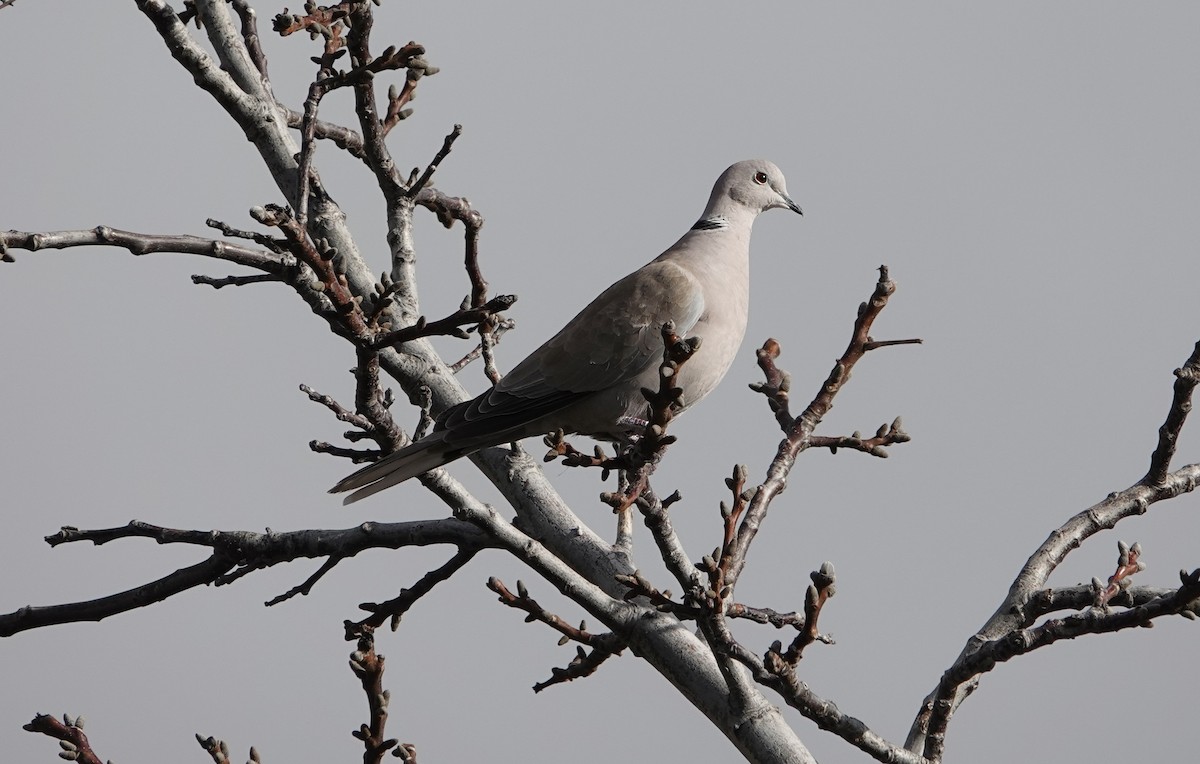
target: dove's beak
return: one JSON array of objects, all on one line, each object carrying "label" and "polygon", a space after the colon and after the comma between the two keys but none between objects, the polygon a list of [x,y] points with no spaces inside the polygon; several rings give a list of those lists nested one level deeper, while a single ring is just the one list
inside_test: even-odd
[{"label": "dove's beak", "polygon": [[798,214],[803,215],[803,212],[800,206],[788,196],[786,194],[780,193],[779,195],[782,203],[773,206],[790,209]]}]

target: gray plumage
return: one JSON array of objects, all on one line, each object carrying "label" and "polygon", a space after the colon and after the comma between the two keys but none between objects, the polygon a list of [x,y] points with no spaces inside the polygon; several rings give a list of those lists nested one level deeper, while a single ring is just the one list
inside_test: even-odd
[{"label": "gray plumage", "polygon": [[557,430],[627,443],[648,411],[641,388],[657,389],[657,368],[663,352],[660,330],[665,321],[673,321],[680,336],[700,336],[701,348],[680,370],[678,385],[683,391],[682,407],[688,407],[712,391],[727,372],[740,346],[747,324],[749,296],[749,244],[752,224],[761,211],[782,207],[802,214],[800,207],[788,197],[783,175],[775,165],[762,159],[733,164],[717,179],[702,217],[680,240],[653,261],[607,288],[553,337],[529,355],[490,390],[443,412],[430,435],[342,479],[330,492],[354,491],[344,501],[348,504],[481,449]]}]

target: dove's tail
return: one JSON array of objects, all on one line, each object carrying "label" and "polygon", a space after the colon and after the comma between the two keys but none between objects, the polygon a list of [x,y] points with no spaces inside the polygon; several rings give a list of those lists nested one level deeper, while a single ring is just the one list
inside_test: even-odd
[{"label": "dove's tail", "polygon": [[338,482],[329,492],[334,493],[353,491],[342,502],[347,505],[443,465],[463,455],[463,449],[449,447],[445,440],[445,431],[438,431],[362,468]]}]

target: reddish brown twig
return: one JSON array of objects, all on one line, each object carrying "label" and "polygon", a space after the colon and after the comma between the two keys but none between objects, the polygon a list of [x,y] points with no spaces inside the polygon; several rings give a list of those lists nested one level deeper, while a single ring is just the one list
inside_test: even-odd
[{"label": "reddish brown twig", "polygon": [[782,352],[779,343],[773,338],[768,338],[756,352],[757,362],[765,377],[765,381],[761,383],[750,383],[750,390],[761,393],[768,398],[768,403],[782,429],[786,430],[790,428],[794,420],[789,408],[790,376],[787,372],[780,370],[774,362]]},{"label": "reddish brown twig", "polygon": [[586,622],[581,622],[578,627],[573,626],[560,617],[548,611],[530,596],[523,582],[518,580],[516,594],[512,593],[501,580],[495,577],[490,577],[487,582],[487,587],[498,595],[498,601],[510,607],[527,612],[526,622],[538,621],[549,626],[562,634],[565,640],[574,641],[592,647],[609,647],[611,634],[591,634],[586,627]]},{"label": "reddish brown twig", "polygon": [[1140,544],[1136,542],[1131,546],[1119,541],[1118,545],[1119,555],[1116,571],[1109,577],[1106,585],[1094,578],[1093,586],[1095,596],[1093,604],[1097,607],[1105,607],[1121,590],[1129,586],[1129,577],[1145,569],[1145,565],[1140,562],[1141,550]]},{"label": "reddish brown twig", "polygon": [[629,468],[632,463],[627,459],[621,458],[620,454],[611,456],[598,444],[594,446],[593,454],[589,455],[577,449],[566,439],[564,431],[560,429],[544,436],[543,442],[549,449],[543,456],[543,462],[551,462],[561,458],[563,466],[574,467],[598,467],[602,469],[602,480],[607,480],[610,471]]},{"label": "reddish brown twig", "polygon": [[[390,691],[383,688],[382,681],[386,658],[376,652],[372,627],[364,625],[357,628],[355,635],[358,641],[356,649],[350,656],[350,668],[360,681],[367,698],[370,719],[351,734],[364,744],[364,764],[379,764],[387,752],[401,743],[396,738],[385,738],[385,730],[388,718],[388,707],[390,700]],[[411,750],[411,744],[405,744],[405,748]]]},{"label": "reddish brown twig", "polygon": [[447,317],[430,323],[422,315],[414,325],[389,332],[371,341],[367,346],[373,350],[379,350],[423,337],[445,335],[466,339],[470,335],[460,327],[473,324],[481,324],[491,318],[494,314],[509,309],[517,300],[516,295],[500,295],[477,307],[463,307]]},{"label": "reddish brown twig", "polygon": [[533,684],[532,690],[537,693],[557,684],[565,683],[593,674],[613,654],[598,650],[587,651],[581,647],[577,646],[575,655],[565,668],[551,667],[551,679]]},{"label": "reddish brown twig", "polygon": [[355,402],[357,412],[364,416],[371,426],[363,430],[379,445],[384,454],[393,452],[408,442],[391,415],[389,407],[391,403],[391,395],[380,386],[380,371],[378,357],[375,352],[359,347],[357,351],[358,361],[355,368],[356,387]]},{"label": "reddish brown twig", "polygon": [[840,448],[851,449],[881,458],[888,458],[889,454],[887,447],[896,444],[908,442],[912,438],[903,430],[901,417],[896,417],[891,424],[884,424],[879,427],[873,437],[865,438],[856,430],[851,436],[826,436],[812,435],[809,440],[809,448],[828,448],[833,454]]},{"label": "reddish brown twig", "polygon": [[24,730],[45,735],[59,740],[62,750],[60,757],[85,764],[103,764],[102,760],[93,750],[87,737],[83,732],[84,720],[83,716],[73,718],[64,714],[62,720],[46,714],[38,714],[28,723],[22,726]]},{"label": "reddish brown twig", "polygon": [[306,15],[279,13],[273,19],[272,29],[281,36],[287,36],[304,30],[313,35],[330,34],[333,27],[344,23],[349,17],[351,9],[359,3],[349,1],[326,6],[306,5]]},{"label": "reddish brown twig", "polygon": [[670,590],[659,590],[637,569],[631,574],[618,574],[615,579],[626,586],[628,590],[623,597],[626,602],[641,597],[646,598],[659,609],[679,614],[688,610],[694,614],[694,609],[683,608],[680,604],[674,601]]},{"label": "reddish brown twig", "polygon": [[307,232],[290,210],[274,203],[250,209],[251,216],[262,225],[276,228],[282,233],[286,248],[296,259],[309,267],[314,273],[322,291],[331,302],[344,334],[355,337],[365,337],[368,333],[367,321],[360,304],[361,300],[353,295],[343,274],[337,273],[334,263],[339,251],[324,240],[310,241]]},{"label": "reddish brown twig", "polygon": [[[560,646],[572,641],[580,643],[576,655],[566,668],[551,668],[552,675],[550,679],[533,685],[534,692],[539,692],[553,685],[567,682],[592,674],[608,659],[621,653],[625,647],[623,641],[613,633],[594,634],[588,631],[584,621],[577,627],[571,625],[558,616],[546,610],[530,597],[522,581],[517,581],[517,593],[513,594],[498,578],[490,577],[487,583],[488,588],[495,592],[503,604],[527,612],[526,622],[538,621],[550,626],[561,634]],[[591,647],[591,651],[584,650],[583,646]]]},{"label": "reddish brown twig", "polygon": [[726,580],[733,558],[738,522],[754,493],[753,489],[745,490],[747,471],[745,465],[736,465],[732,475],[724,480],[733,497],[732,505],[720,501],[720,510],[723,523],[722,543],[709,555],[704,555],[695,567],[707,576],[707,588],[693,590],[685,600],[695,604],[708,616],[713,634],[728,640],[722,649],[727,653],[734,639],[722,622],[728,608],[732,604],[733,588]]},{"label": "reddish brown twig", "polygon": [[[825,604],[836,592],[835,586],[836,580],[833,564],[827,561],[822,564],[819,570],[810,572],[812,583],[806,590],[803,626],[786,651],[781,652],[781,643],[777,641],[772,645],[770,651],[779,654],[783,661],[792,666],[796,665],[803,656],[804,648],[817,641],[832,643],[832,639],[819,633],[818,628],[819,617]],[[767,664],[771,663],[770,659],[764,659]]]},{"label": "reddish brown twig", "polygon": [[720,586],[724,587],[724,579],[732,565],[738,524],[746,508],[754,495],[754,489],[745,489],[748,472],[746,465],[735,465],[732,476],[724,480],[732,495],[732,505],[728,505],[723,501],[719,504],[723,525],[723,536],[721,545],[719,570],[721,574]]},{"label": "reddish brown twig", "polygon": [[[759,356],[759,363],[767,377],[766,383],[755,388],[767,396],[778,420],[786,433],[768,470],[767,479],[758,487],[739,526],[726,578],[728,584],[734,584],[745,564],[748,551],[774,498],[786,486],[787,478],[799,453],[813,445],[812,438],[816,428],[831,408],[835,397],[849,380],[854,366],[871,348],[881,346],[870,335],[871,328],[897,287],[890,278],[887,267],[880,265],[879,277],[871,298],[860,306],[850,341],[819,391],[800,416],[789,420],[787,395],[789,384],[786,376],[775,367],[774,360],[779,354],[779,344],[769,339]],[[900,435],[907,437],[897,426]]]}]

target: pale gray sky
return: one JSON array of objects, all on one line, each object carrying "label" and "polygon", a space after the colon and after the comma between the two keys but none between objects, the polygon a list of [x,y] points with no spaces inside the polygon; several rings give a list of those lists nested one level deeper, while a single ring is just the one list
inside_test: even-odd
[{"label": "pale gray sky", "polygon": [[[485,216],[483,263],[494,290],[521,295],[499,361],[509,368],[607,284],[656,255],[695,221],[716,175],[732,161],[761,155],[780,165],[806,218],[767,213],[754,234],[753,308],[745,351],[720,390],[672,427],[681,438],[654,480],[659,491],[684,490],[673,518],[695,558],[718,544],[722,478],[736,461],[760,476],[780,436],[763,400],[744,387],[758,378],[752,348],[777,336],[800,399],[814,391],[845,344],[856,308],[886,262],[901,287],[876,328],[876,338],[922,336],[927,343],[869,355],[823,425],[828,434],[871,430],[900,413],[913,439],[884,461],[850,453],[805,455],[772,513],[738,594],[776,609],[799,608],[808,572],[827,558],[837,565],[840,589],[821,620],[839,643],[812,649],[799,669],[809,686],[890,738],[901,741],[922,697],[1000,600],[1024,558],[1066,517],[1142,476],[1179,367],[1199,337],[1200,7],[1190,3],[822,4],[818,3],[388,3],[377,13],[376,46],[419,40],[442,73],[421,83],[415,116],[392,133],[391,148],[402,165],[425,165],[456,121],[465,132],[435,180],[445,192],[467,196]],[[0,269],[3,356],[0,467],[7,529],[0,536],[0,610],[100,596],[198,561],[197,552],[134,542],[49,549],[40,539],[65,524],[96,528],[137,519],[183,528],[291,529],[435,515],[441,509],[412,484],[347,509],[323,492],[348,466],[308,452],[309,439],[334,440],[345,429],[296,390],[301,382],[350,401],[352,352],[280,286],[214,290],[190,285],[189,274],[228,272],[183,256],[78,250],[23,253]],[[97,751],[117,762],[202,760],[193,731],[225,738],[239,759],[253,743],[267,762],[357,760],[362,748],[348,733],[367,717],[339,626],[359,601],[387,599],[447,556],[441,549],[371,554],[343,564],[308,596],[267,610],[262,603],[306,578],[317,565],[293,564],[99,623],[28,632],[0,643],[0,745],[9,761],[50,761],[56,745],[19,729],[35,712],[84,713]],[[238,128],[192,83],[133,4],[25,2],[0,12],[1,228],[41,230],[97,226],[204,235],[207,216],[248,228],[247,208],[280,199]],[[483,581],[523,575],[496,553],[478,559],[379,640],[394,698],[389,733],[418,745],[422,761],[731,761],[735,750],[649,668],[628,654],[587,679],[534,696],[528,687],[571,658],[552,632],[497,604]],[[1145,631],[1079,639],[1018,659],[986,676],[950,726],[948,761],[1115,761],[1182,761],[1189,738],[1179,722],[1197,684],[1196,625],[1177,619]],[[1143,584],[1173,585],[1177,569],[1200,566],[1198,501],[1191,495],[1156,507],[1077,551],[1051,582],[1061,586],[1111,574],[1119,538],[1145,545]],[[378,271],[386,267],[382,204],[362,166],[322,145],[316,161]],[[468,289],[459,267],[461,236],[423,215],[417,232],[425,313],[435,318],[454,309]],[[299,107],[316,48],[307,40],[270,37],[270,5],[259,9],[277,95]],[[549,466],[552,478],[600,533],[613,533],[596,474]],[[798,731],[822,761],[867,760],[789,710]],[[570,620],[582,614],[526,575],[532,595]],[[760,653],[777,633],[744,628],[745,642]],[[1178,465],[1197,460],[1196,436],[1185,430]],[[326,114],[349,113],[345,93]]]}]

